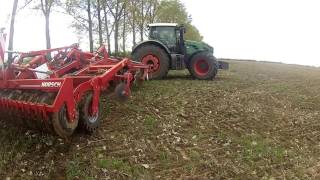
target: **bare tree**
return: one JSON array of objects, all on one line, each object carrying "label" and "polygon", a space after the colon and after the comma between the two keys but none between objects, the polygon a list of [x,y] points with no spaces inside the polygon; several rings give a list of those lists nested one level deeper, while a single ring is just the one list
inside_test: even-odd
[{"label": "bare tree", "polygon": [[137,0],[133,0],[135,1],[129,1],[128,4],[127,11],[129,12],[128,15],[128,21],[131,27],[132,38],[132,42],[135,47],[136,43],[136,30],[137,14]]},{"label": "bare tree", "polygon": [[124,8],[123,20],[122,35],[122,41],[123,39],[122,46],[122,52],[124,52],[125,54],[126,50],[126,44],[127,28],[127,20],[128,12],[126,10],[126,4]]},{"label": "bare tree", "polygon": [[123,12],[126,2],[125,0],[116,0],[112,1],[108,0],[106,4],[110,12],[114,19],[114,38],[115,54],[118,54],[119,50],[119,41],[118,43],[119,37],[119,28],[120,22],[119,24],[121,17],[122,19]]},{"label": "bare tree", "polygon": [[[13,5],[11,16],[10,28],[9,37],[9,43],[8,50],[12,51],[13,50],[13,46],[14,32],[14,28],[16,13],[17,12],[18,0],[14,0]],[[9,53],[8,56],[8,58],[11,62],[12,58],[12,53]]]},{"label": "bare tree", "polygon": [[102,45],[103,43],[102,32],[103,34],[102,30],[102,26],[101,13],[101,7],[100,0],[97,0],[97,5],[96,9],[97,8],[98,24],[98,28],[99,40],[99,44]]},{"label": "bare tree", "polygon": [[61,12],[67,14],[73,17],[75,21],[71,25],[75,28],[76,32],[82,35],[83,35],[83,33],[89,34],[84,37],[88,37],[90,51],[93,52],[93,46],[94,42],[93,37],[93,25],[92,0],[65,0],[65,3],[63,7],[65,10],[65,12]]},{"label": "bare tree", "polygon": [[110,24],[111,24],[109,21],[107,8],[106,5],[106,1],[105,1],[101,4],[103,5],[104,17],[104,25],[106,33],[107,43],[108,48],[108,52],[111,53],[111,36],[114,25],[113,22],[111,26],[112,27],[110,30],[109,25]]},{"label": "bare tree", "polygon": [[46,43],[46,48],[49,49],[51,48],[51,44],[50,31],[50,16],[51,10],[53,6],[54,2],[54,0],[40,0],[41,4],[41,9],[45,17],[45,27]]},{"label": "bare tree", "polygon": [[138,0],[139,3],[138,4],[139,8],[137,12],[138,12],[138,19],[137,17],[138,26],[140,34],[140,40],[143,41],[146,30],[147,24],[152,23],[153,23],[156,15],[156,11],[159,3],[159,0]]},{"label": "bare tree", "polygon": [[144,16],[145,17],[144,13],[145,15],[145,0],[141,0],[140,9],[140,21],[139,25],[140,31],[140,40],[143,41],[144,39],[144,35],[143,37],[144,33],[145,20]]},{"label": "bare tree", "polygon": [[88,26],[89,40],[90,48],[90,52],[93,52],[93,29],[92,24],[91,9],[91,0],[87,0],[87,6],[88,22]]}]

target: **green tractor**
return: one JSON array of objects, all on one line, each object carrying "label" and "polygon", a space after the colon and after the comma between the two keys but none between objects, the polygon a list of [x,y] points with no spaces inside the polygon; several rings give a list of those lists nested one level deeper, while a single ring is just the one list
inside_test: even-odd
[{"label": "green tractor", "polygon": [[166,76],[169,70],[184,70],[186,67],[194,78],[202,80],[209,80],[215,78],[219,69],[228,69],[228,63],[219,61],[213,56],[214,49],[206,43],[186,40],[183,38],[186,31],[184,27],[174,23],[157,23],[148,25],[149,31],[149,40],[141,42],[134,47],[132,53],[132,58],[137,61],[150,65],[151,71],[149,75],[150,79],[161,79]]}]

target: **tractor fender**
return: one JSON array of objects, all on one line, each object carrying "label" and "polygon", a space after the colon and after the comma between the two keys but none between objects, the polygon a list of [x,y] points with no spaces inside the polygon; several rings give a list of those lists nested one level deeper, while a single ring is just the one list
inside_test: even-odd
[{"label": "tractor fender", "polygon": [[152,44],[153,45],[159,46],[160,48],[164,49],[170,59],[171,59],[170,52],[170,51],[162,42],[155,40],[147,40],[142,42],[141,42],[137,44],[137,45],[133,47],[131,55],[132,54],[134,54],[136,50],[143,46]]}]

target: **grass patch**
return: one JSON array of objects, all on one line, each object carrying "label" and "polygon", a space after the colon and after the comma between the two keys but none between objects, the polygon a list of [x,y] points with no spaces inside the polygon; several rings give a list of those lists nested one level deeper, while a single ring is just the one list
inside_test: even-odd
[{"label": "grass patch", "polygon": [[81,154],[77,153],[75,154],[73,154],[73,156],[71,160],[67,161],[65,169],[66,174],[66,178],[70,180],[77,179],[92,180],[94,179],[92,175],[93,173],[94,175],[94,168],[90,165],[92,165],[90,161],[91,160],[85,160]]},{"label": "grass patch", "polygon": [[157,122],[158,122],[156,118],[152,116],[147,116],[144,120],[144,124],[145,128],[149,131],[153,131],[157,126]]},{"label": "grass patch", "polygon": [[275,145],[271,143],[266,139],[260,136],[256,135],[248,135],[250,136],[245,136],[240,138],[240,144],[242,148],[241,155],[241,159],[242,159],[252,165],[256,165],[256,162],[261,161],[268,160],[268,163],[279,163],[283,162],[286,155],[286,150],[278,145]]},{"label": "grass patch", "polygon": [[145,172],[141,166],[135,165],[129,165],[131,164],[121,159],[115,158],[102,158],[104,159],[99,159],[97,162],[98,167],[104,169],[112,170],[116,170],[131,176],[134,177],[138,177],[145,173]]},{"label": "grass patch", "polygon": [[201,154],[198,152],[194,150],[191,150],[189,153],[190,156],[192,161],[197,161],[201,160]]},{"label": "grass patch", "polygon": [[105,159],[99,159],[98,162],[98,167],[101,168],[105,168],[105,169],[110,167],[111,166],[111,162],[109,160]]},{"label": "grass patch", "polygon": [[67,179],[71,180],[72,179],[80,179],[85,177],[85,179],[90,179],[86,174],[86,166],[88,165],[82,162],[77,158],[76,158],[71,161],[68,162],[66,167],[66,171]]},{"label": "grass patch", "polygon": [[170,164],[170,159],[169,154],[165,151],[160,151],[159,154],[159,159],[162,165],[167,168]]}]

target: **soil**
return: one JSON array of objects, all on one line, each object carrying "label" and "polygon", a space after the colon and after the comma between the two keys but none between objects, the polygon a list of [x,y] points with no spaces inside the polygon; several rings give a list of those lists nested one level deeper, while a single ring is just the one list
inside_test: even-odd
[{"label": "soil", "polygon": [[173,71],[163,80],[155,80],[146,82],[140,87],[133,90],[131,98],[125,103],[121,103],[102,95],[103,111],[103,120],[101,126],[96,133],[89,135],[79,131],[67,141],[56,136],[9,125],[5,120],[0,121],[0,177],[14,179],[201,179],[318,179],[320,175],[320,121],[320,95],[320,69],[313,67],[262,62],[229,60],[231,70],[219,72],[215,80],[209,81],[194,80],[186,71]]}]

